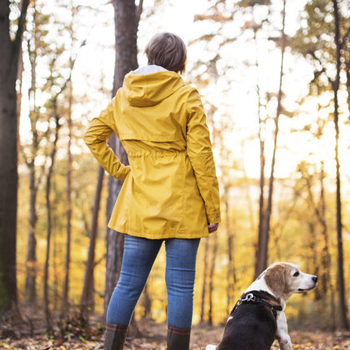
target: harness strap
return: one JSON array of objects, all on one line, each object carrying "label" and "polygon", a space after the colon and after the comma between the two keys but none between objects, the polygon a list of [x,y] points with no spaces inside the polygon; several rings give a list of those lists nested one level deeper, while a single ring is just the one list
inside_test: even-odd
[{"label": "harness strap", "polygon": [[271,304],[267,301],[257,296],[252,293],[248,293],[245,295],[241,295],[243,296],[239,299],[238,299],[231,313],[231,314],[235,312],[239,306],[243,303],[251,303],[249,302],[255,303],[259,303],[270,308],[276,320],[277,316],[277,311],[282,311],[283,309],[281,305],[273,305]]}]

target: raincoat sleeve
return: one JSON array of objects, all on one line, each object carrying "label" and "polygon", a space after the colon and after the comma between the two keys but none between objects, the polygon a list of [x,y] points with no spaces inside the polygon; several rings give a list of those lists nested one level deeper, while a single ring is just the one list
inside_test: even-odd
[{"label": "raincoat sleeve", "polygon": [[206,122],[206,118],[201,100],[197,91],[193,89],[190,94],[188,100],[188,110],[187,133],[187,153],[194,171],[199,190],[205,205],[208,223],[218,223],[221,221],[220,216],[220,201],[218,183],[208,128]]},{"label": "raincoat sleeve", "polygon": [[111,148],[108,146],[107,142],[109,138],[114,132],[114,124],[113,111],[114,99],[106,109],[101,112],[100,115],[92,120],[84,136],[84,141],[101,166],[112,176],[120,180],[124,180],[130,171],[130,167],[122,164]]}]

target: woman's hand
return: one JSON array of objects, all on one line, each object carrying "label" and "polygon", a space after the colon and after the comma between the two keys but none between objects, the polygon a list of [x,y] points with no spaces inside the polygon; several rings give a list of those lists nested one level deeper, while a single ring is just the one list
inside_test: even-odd
[{"label": "woman's hand", "polygon": [[210,224],[208,225],[208,229],[210,234],[216,231],[217,231],[219,224],[217,223],[213,223],[215,224]]}]

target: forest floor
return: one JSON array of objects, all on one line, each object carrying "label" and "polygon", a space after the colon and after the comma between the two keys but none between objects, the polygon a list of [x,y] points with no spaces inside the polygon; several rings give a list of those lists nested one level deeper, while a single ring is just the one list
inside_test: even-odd
[{"label": "forest floor", "polygon": [[[50,339],[46,334],[14,340],[10,338],[4,338],[0,339],[0,349],[50,350],[52,349],[63,350],[71,350],[79,349],[83,350],[92,349],[98,350],[103,348],[103,337],[99,331],[94,334],[90,335],[90,340],[86,340],[83,336],[78,337],[72,335],[70,339],[67,336],[65,340]],[[350,333],[338,332],[340,333],[312,332],[296,331],[290,333],[293,344],[293,349],[322,350],[350,349]],[[149,349],[160,350],[166,350],[166,325],[154,324],[148,324],[146,328],[141,331],[142,336],[138,337],[128,337],[124,349],[127,350],[145,350]],[[193,327],[191,338],[191,350],[204,350],[207,344],[218,344],[223,332],[223,326],[217,327],[200,326],[198,325]],[[279,349],[279,346],[275,343],[272,348],[274,350]]]}]

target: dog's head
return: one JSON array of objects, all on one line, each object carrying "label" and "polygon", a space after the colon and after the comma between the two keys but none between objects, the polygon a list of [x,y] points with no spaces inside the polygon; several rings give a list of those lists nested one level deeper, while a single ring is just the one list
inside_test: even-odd
[{"label": "dog's head", "polygon": [[284,262],[280,262],[272,265],[264,271],[263,276],[267,285],[277,298],[281,298],[287,300],[292,294],[297,293],[304,293],[309,291],[316,287],[317,283],[317,276],[312,275],[301,272],[298,266],[294,264]]}]

